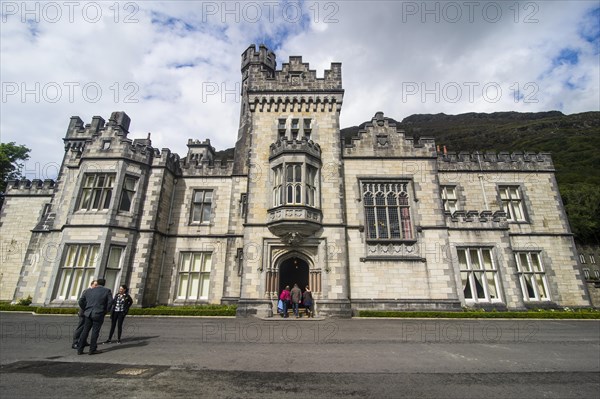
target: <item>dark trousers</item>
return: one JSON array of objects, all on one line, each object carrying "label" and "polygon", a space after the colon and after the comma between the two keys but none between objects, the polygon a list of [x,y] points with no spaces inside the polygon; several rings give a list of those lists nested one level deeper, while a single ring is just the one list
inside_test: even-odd
[{"label": "dark trousers", "polygon": [[86,341],[91,329],[90,351],[95,351],[97,348],[97,342],[102,325],[104,321],[104,314],[99,315],[94,315],[91,317],[85,317],[85,321],[83,330],[80,336],[78,344],[78,352],[82,352]]},{"label": "dark trousers", "polygon": [[283,300],[283,312],[282,316],[285,318],[289,317],[288,316],[288,308],[289,302],[285,300]]},{"label": "dark trousers", "polygon": [[73,335],[73,345],[77,345],[79,341],[79,339],[83,330],[85,322],[85,317],[81,315],[77,317],[79,318],[78,323]]},{"label": "dark trousers", "polygon": [[113,312],[111,316],[111,326],[109,335],[108,340],[112,339],[114,332],[116,326],[117,328],[117,340],[121,340],[123,322],[126,315],[125,312]]}]

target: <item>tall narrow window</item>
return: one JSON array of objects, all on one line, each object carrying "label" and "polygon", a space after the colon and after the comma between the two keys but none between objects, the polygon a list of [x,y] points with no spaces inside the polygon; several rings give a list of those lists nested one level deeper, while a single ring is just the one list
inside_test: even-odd
[{"label": "tall narrow window", "polygon": [[306,205],[311,206],[316,206],[317,194],[317,168],[307,164],[306,177]]},{"label": "tall narrow window", "polygon": [[193,194],[192,213],[192,223],[209,223],[211,216],[213,190],[194,190]]},{"label": "tall narrow window", "polygon": [[124,251],[124,247],[115,246],[111,246],[110,249],[105,271],[105,277],[106,283],[105,287],[111,289],[114,293],[118,292],[118,287],[117,287],[119,276],[122,266],[122,260]]},{"label": "tall narrow window", "polygon": [[487,248],[458,248],[457,253],[462,283],[462,287],[465,300],[476,302],[492,302],[500,300],[497,270],[493,261],[491,249]]},{"label": "tall narrow window", "polygon": [[312,129],[312,120],[309,118],[305,118],[303,122],[304,135],[304,139],[306,140],[310,140]]},{"label": "tall narrow window", "polygon": [[456,186],[442,186],[441,189],[442,200],[444,211],[448,212],[453,213],[457,210],[457,203]]},{"label": "tall narrow window", "polygon": [[93,174],[86,174],[84,178],[82,190],[80,198],[80,204],[79,209],[88,210],[94,210],[109,209],[115,177],[115,174],[99,173],[95,173]]},{"label": "tall narrow window", "polygon": [[126,175],[123,186],[120,200],[119,205],[119,210],[122,211],[126,211],[126,212],[130,211],[131,206],[135,192],[135,188],[137,180],[135,177],[127,176]]},{"label": "tall narrow window", "polygon": [[56,299],[77,300],[84,289],[87,288],[93,279],[99,256],[99,245],[75,244],[71,244],[66,246],[65,250],[66,254],[60,269],[58,290],[56,295]]},{"label": "tall narrow window", "polygon": [[286,119],[284,118],[282,118],[278,120],[278,138],[280,139],[284,139],[286,135]]},{"label": "tall narrow window", "polygon": [[208,299],[210,284],[210,278],[212,254],[209,252],[186,252],[181,254],[179,269],[179,277],[177,293],[177,298],[189,300]]},{"label": "tall narrow window", "polygon": [[286,204],[302,204],[302,168],[301,164],[286,164]]},{"label": "tall narrow window", "polygon": [[515,253],[515,257],[521,285],[524,300],[529,301],[536,301],[549,300],[549,295],[548,286],[544,269],[541,260],[540,252],[534,252],[528,251],[526,252],[519,252]]},{"label": "tall narrow window", "polygon": [[240,197],[240,216],[243,218],[245,218],[247,214],[248,204],[248,194],[246,193],[242,193]]},{"label": "tall narrow window", "polygon": [[500,186],[499,188],[502,205],[503,210],[506,212],[508,221],[517,222],[521,221],[525,221],[525,217],[522,200],[519,188],[518,186]]},{"label": "tall narrow window", "polygon": [[283,166],[279,165],[273,169],[273,207],[279,206],[283,204]]},{"label": "tall narrow window", "polygon": [[297,119],[292,119],[291,124],[291,131],[293,141],[298,139],[299,125],[299,120]]},{"label": "tall narrow window", "polygon": [[398,182],[396,183],[363,183],[363,200],[364,206],[367,238],[373,240],[405,240],[413,238],[413,231],[410,214],[410,210],[407,189],[408,182]]}]

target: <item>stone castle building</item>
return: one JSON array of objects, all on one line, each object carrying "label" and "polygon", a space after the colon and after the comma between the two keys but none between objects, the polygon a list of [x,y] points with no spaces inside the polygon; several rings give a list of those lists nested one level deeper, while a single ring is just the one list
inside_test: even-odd
[{"label": "stone castle building", "polygon": [[1,215],[2,264],[1,300],[16,300],[31,296],[35,305],[72,306],[93,277],[105,277],[111,289],[127,283],[136,306],[200,304],[238,304],[238,315],[271,316],[278,294],[285,285],[311,286],[320,315],[345,317],[364,309],[416,310],[473,307],[512,309],[555,306],[585,307],[591,304],[556,183],[552,161],[547,154],[515,153],[462,153],[440,152],[433,139],[409,137],[379,111],[349,143],[341,138],[339,120],[344,97],[340,63],[333,63],[320,79],[300,57],[292,57],[277,70],[275,54],[263,46],[251,46],[241,55],[242,97],[238,136],[233,159],[219,158],[209,141],[189,140],[185,156],[152,147],[150,139],[129,139],[130,118],[123,112],[114,112],[107,122],[96,115],[88,125],[72,116],[64,138],[65,152],[57,181],[10,181]]}]

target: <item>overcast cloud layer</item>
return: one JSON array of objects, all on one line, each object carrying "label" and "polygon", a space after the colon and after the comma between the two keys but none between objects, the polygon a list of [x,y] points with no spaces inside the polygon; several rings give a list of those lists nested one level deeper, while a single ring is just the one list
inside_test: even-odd
[{"label": "overcast cloud layer", "polygon": [[415,113],[450,113],[510,111],[530,112],[558,110],[566,114],[600,110],[600,1],[447,1],[409,2],[387,1],[308,1],[300,2],[257,1],[253,2],[164,2],[144,1],[122,2],[1,2],[1,79],[2,86],[0,134],[2,142],[14,141],[32,149],[23,174],[28,178],[54,178],[64,152],[62,142],[70,117],[78,114],[87,124],[95,114],[107,120],[113,111],[125,111],[132,119],[129,138],[145,138],[150,131],[154,148],[169,148],[185,157],[188,138],[209,140],[219,150],[234,146],[239,115],[240,55],[250,44],[264,43],[277,54],[278,67],[292,55],[301,55],[321,77],[331,62],[341,62],[345,94],[340,123],[344,128],[370,119],[378,110],[398,120]]}]

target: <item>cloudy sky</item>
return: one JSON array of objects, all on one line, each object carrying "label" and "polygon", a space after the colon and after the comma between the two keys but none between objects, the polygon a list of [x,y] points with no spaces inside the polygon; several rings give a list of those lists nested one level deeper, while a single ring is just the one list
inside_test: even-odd
[{"label": "cloudy sky", "polygon": [[154,148],[169,148],[185,157],[187,139],[209,139],[218,151],[235,145],[239,113],[240,55],[250,44],[264,43],[277,54],[278,67],[292,55],[301,55],[321,77],[331,62],[341,62],[345,94],[340,123],[346,128],[369,119],[378,111],[399,120],[415,113],[447,113],[511,111],[529,112],[559,110],[566,114],[600,110],[600,0],[579,1],[289,1],[281,2],[264,0],[244,2],[222,1],[37,2],[1,1],[1,97],[0,132],[2,142],[22,143],[33,150],[23,172],[29,178],[54,178],[64,150],[61,143],[71,116],[78,115],[88,124],[95,114],[107,120],[112,111],[125,111],[132,119],[129,138],[144,138],[150,131]]}]

